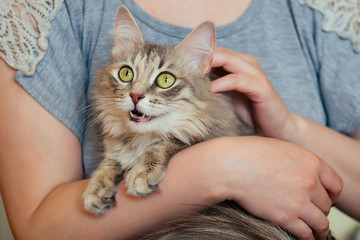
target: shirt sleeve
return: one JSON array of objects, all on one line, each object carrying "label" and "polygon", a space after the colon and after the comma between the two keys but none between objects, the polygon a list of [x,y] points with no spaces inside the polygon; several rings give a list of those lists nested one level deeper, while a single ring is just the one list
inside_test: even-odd
[{"label": "shirt sleeve", "polygon": [[86,58],[82,51],[82,28],[82,17],[81,13],[82,5],[82,1],[68,1],[72,3],[64,1],[62,8],[51,23],[51,29],[48,41],[48,49],[42,61],[38,64],[34,75],[28,77],[18,71],[15,78],[29,94],[47,110],[63,123],[81,140],[84,131],[86,100],[86,87],[88,83],[88,73],[86,65]]},{"label": "shirt sleeve", "polygon": [[324,17],[322,13],[305,5],[301,6],[297,3],[293,5],[295,22],[302,42],[304,53],[309,60],[309,65],[314,71],[314,75],[317,82],[325,111],[327,120],[327,126],[335,130],[348,135],[353,135],[360,126],[360,54],[355,51],[350,39],[340,37],[338,33],[324,30]]},{"label": "shirt sleeve", "polygon": [[360,126],[360,54],[354,52],[353,48],[349,40],[340,39],[335,32],[329,33],[321,32],[322,43],[321,48],[319,51],[320,67],[319,72],[319,82],[328,119],[328,126],[347,135],[353,135]]},{"label": "shirt sleeve", "polygon": [[[319,28],[316,33],[315,37],[317,45],[317,52],[319,63],[318,78],[324,105],[326,110],[328,122],[328,126],[338,131],[348,135],[353,135],[360,126],[360,54],[354,51],[351,40],[341,38],[336,32],[327,32]],[[322,15],[317,13],[317,21],[322,21]]]}]

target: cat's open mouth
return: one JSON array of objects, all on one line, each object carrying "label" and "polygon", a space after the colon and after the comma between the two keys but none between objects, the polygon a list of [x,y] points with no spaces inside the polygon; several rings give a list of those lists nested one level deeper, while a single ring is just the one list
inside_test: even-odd
[{"label": "cat's open mouth", "polygon": [[148,116],[147,116],[143,113],[135,109],[136,110],[133,110],[129,112],[130,114],[130,120],[136,122],[141,123],[148,122],[154,117]]}]

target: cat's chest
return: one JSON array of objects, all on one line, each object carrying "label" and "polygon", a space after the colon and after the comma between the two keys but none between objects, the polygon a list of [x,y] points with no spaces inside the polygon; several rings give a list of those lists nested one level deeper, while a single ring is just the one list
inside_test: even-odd
[{"label": "cat's chest", "polygon": [[118,139],[114,139],[114,143],[106,147],[106,152],[112,156],[112,158],[119,162],[122,166],[124,170],[128,170],[141,161],[147,152],[151,152],[159,141],[159,139],[153,136],[148,136],[144,135],[146,136],[126,137]]}]

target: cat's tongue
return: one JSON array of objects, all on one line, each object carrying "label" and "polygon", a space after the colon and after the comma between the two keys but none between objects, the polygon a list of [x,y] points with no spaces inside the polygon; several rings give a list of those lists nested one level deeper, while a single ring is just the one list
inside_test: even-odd
[{"label": "cat's tongue", "polygon": [[136,110],[132,110],[134,111],[130,111],[130,120],[135,122],[142,123],[147,122],[151,120],[151,117],[147,116],[140,112]]}]

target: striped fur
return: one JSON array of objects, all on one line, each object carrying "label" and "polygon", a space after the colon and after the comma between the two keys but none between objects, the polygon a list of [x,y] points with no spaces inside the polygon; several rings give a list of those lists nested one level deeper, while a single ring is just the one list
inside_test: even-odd
[{"label": "striped fur", "polygon": [[[144,41],[138,27],[127,8],[122,5],[118,10],[115,26],[115,44],[110,62],[98,72],[97,84],[92,93],[92,105],[97,122],[101,125],[104,149],[104,158],[92,175],[88,186],[83,195],[85,209],[94,214],[105,214],[115,203],[115,196],[118,184],[123,178],[123,172],[129,171],[126,181],[129,195],[145,195],[151,193],[164,176],[168,161],[174,154],[187,147],[199,142],[222,136],[249,135],[254,131],[238,119],[232,106],[224,95],[211,93],[208,73],[215,45],[215,27],[210,23],[202,24],[177,46],[157,46]],[[258,219],[244,212],[236,203],[230,202],[209,209],[201,214],[181,218],[151,233],[140,238],[144,240],[159,239],[270,239],[288,240],[295,239],[276,225]],[[155,82],[158,75],[164,72],[170,73],[176,77],[176,83],[168,89],[159,88]],[[133,80],[127,83],[120,81],[119,70],[125,66],[131,67],[134,74]],[[132,122],[130,113],[134,108],[146,115],[153,117],[149,122]],[[138,103],[134,103],[131,93],[143,96]]]},{"label": "striped fur", "polygon": [[[126,181],[129,193],[135,195],[146,195],[153,191],[164,175],[168,161],[175,153],[193,144],[221,136],[232,136],[245,134],[245,126],[237,117],[228,99],[223,95],[210,93],[210,81],[207,74],[215,45],[215,27],[210,23],[204,23],[197,28],[182,42],[176,46],[159,46],[151,44],[143,40],[134,20],[126,8],[120,6],[115,27],[115,45],[111,61],[98,73],[97,84],[93,92],[93,106],[97,121],[101,123],[104,139],[104,158],[100,165],[93,174],[87,189],[84,194],[85,209],[95,214],[104,214],[115,202],[114,197],[118,183],[124,171],[129,171]],[[157,77],[164,72],[172,74],[177,79],[171,87],[164,89],[155,84]],[[133,81],[124,83],[119,76],[119,70],[125,66],[131,68],[133,72]],[[132,119],[130,112],[135,110],[144,114],[150,121],[137,122]],[[134,102],[132,95],[142,96],[138,102]]]},{"label": "striped fur", "polygon": [[[255,217],[249,214],[233,201],[227,201],[208,209],[201,213],[197,213],[191,216],[183,216],[164,225],[150,233],[145,234],[136,239],[141,240],[192,240],[196,239],[207,240],[283,240],[295,240],[296,238],[275,224],[269,222]],[[325,240],[335,240],[335,239],[330,232]]]}]

